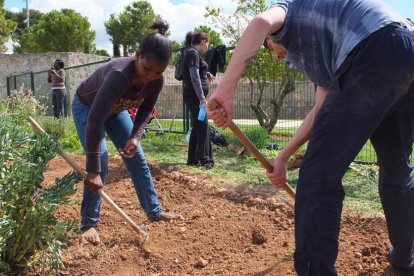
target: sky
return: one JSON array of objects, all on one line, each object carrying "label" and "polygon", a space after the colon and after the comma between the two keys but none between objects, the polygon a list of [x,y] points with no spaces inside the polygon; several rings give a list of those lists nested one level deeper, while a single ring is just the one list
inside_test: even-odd
[{"label": "sky", "polygon": [[[169,22],[171,35],[170,39],[180,42],[184,40],[185,34],[196,27],[202,25],[212,26],[208,19],[204,18],[205,8],[206,5],[222,7],[226,13],[232,13],[236,6],[236,1],[232,0],[153,0],[148,0],[151,4],[155,13],[160,15]],[[59,10],[63,8],[71,8],[86,16],[91,24],[91,29],[97,32],[95,42],[97,49],[105,49],[112,55],[112,45],[107,34],[103,23],[107,20],[112,13],[118,14],[122,12],[127,5],[131,4],[135,0],[36,0],[29,0],[29,9],[34,9],[46,13],[52,10]],[[392,8],[404,16],[414,19],[414,5],[413,0],[383,0]],[[12,11],[18,11],[26,7],[26,0],[5,0],[5,8]],[[8,47],[11,48],[9,43]]]},{"label": "sky", "polygon": [[[125,7],[135,1],[133,0],[33,0],[29,0],[29,9],[40,10],[43,14],[52,10],[59,10],[63,8],[70,8],[75,10],[83,16],[86,16],[91,24],[91,29],[96,32],[96,37],[95,42],[97,49],[105,49],[112,55],[112,45],[107,34],[103,23],[109,19],[110,14],[118,14],[124,11]],[[213,27],[204,16],[205,10],[205,6],[209,3],[215,6],[221,6],[226,10],[232,12],[236,6],[236,2],[229,0],[192,0],[188,1],[178,0],[148,0],[151,4],[155,14],[159,14],[164,19],[168,21],[170,25],[170,39],[180,42],[183,41],[186,33],[201,25],[207,25]],[[25,8],[26,0],[5,0],[5,8],[12,11],[18,11]],[[8,47],[11,48],[9,42]]]}]

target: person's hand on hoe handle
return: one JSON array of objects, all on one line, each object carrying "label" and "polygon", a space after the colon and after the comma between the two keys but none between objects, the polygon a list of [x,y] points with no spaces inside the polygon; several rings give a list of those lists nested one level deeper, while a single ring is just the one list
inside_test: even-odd
[{"label": "person's hand on hoe handle", "polygon": [[[231,95],[226,95],[217,91],[209,98],[207,106],[209,117],[213,120],[217,127],[224,128],[228,127],[232,120],[233,116],[233,100]],[[216,102],[219,106],[216,108],[212,108],[211,102],[212,103]]]},{"label": "person's hand on hoe handle", "polygon": [[124,148],[119,149],[119,152],[122,157],[126,158],[130,158],[134,156],[136,152],[138,145],[138,140],[135,138],[130,138],[127,142]]},{"label": "person's hand on hoe handle", "polygon": [[88,172],[84,180],[84,184],[91,192],[98,193],[103,187],[102,179],[101,178],[99,173],[97,172]]},{"label": "person's hand on hoe handle", "polygon": [[267,172],[267,175],[271,183],[277,187],[277,188],[281,188],[286,184],[288,176],[287,167],[287,161],[289,160],[280,157],[276,157],[269,160],[269,161],[273,166],[273,171],[271,172]]}]

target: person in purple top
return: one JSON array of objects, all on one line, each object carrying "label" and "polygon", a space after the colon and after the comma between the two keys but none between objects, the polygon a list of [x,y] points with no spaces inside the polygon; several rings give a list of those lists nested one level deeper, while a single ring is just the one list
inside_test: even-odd
[{"label": "person in purple top", "polygon": [[[143,151],[139,142],[144,132],[144,128],[153,109],[164,84],[163,73],[167,66],[172,54],[172,43],[165,35],[169,27],[168,23],[161,19],[157,19],[150,28],[156,31],[149,34],[144,38],[134,56],[115,59],[101,66],[78,86],[72,105],[72,113],[79,137],[86,154],[86,165],[87,175],[84,181],[84,190],[81,208],[81,229],[86,240],[94,244],[100,243],[100,239],[96,229],[98,225],[101,199],[97,192],[103,188],[108,172],[108,156],[105,137],[105,132],[119,151],[129,172],[141,205],[150,221],[181,219],[181,216],[164,212],[158,200],[150,171],[145,159]],[[139,108],[133,123],[128,113],[128,108]]]},{"label": "person in purple top", "polygon": [[187,165],[198,166],[202,166],[206,169],[212,169],[214,165],[213,153],[207,116],[201,120],[198,119],[200,107],[206,104],[206,98],[209,91],[209,82],[213,81],[214,77],[208,71],[208,66],[201,56],[207,52],[209,43],[209,38],[207,34],[202,32],[188,32],[186,36],[185,44],[186,48],[183,59],[183,98],[185,103],[189,109],[191,117],[192,128],[189,141]]},{"label": "person in purple top", "polygon": [[273,171],[267,175],[274,185],[280,187],[287,181],[287,161],[302,144],[309,142],[300,170],[295,205],[295,242],[294,264],[298,275],[338,275],[334,265],[338,254],[340,223],[344,193],[342,178],[350,164],[367,141],[371,140],[377,154],[379,169],[379,192],[386,219],[391,247],[387,256],[392,266],[404,275],[414,275],[414,173],[410,160],[414,138],[414,27],[379,0],[282,0],[252,20],[239,40],[222,80],[211,98],[222,107],[208,112],[218,127],[228,127],[233,115],[233,98],[238,82],[249,61],[263,44],[276,54],[276,58],[284,59],[307,76],[317,86],[315,105],[290,141],[273,161]]}]

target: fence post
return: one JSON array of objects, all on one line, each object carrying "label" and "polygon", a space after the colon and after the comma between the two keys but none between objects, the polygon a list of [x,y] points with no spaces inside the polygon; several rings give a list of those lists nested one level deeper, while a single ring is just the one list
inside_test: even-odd
[{"label": "fence post", "polygon": [[17,79],[15,74],[14,77],[14,89],[17,90]]},{"label": "fence post", "polygon": [[69,68],[66,72],[65,76],[65,80],[66,94],[64,100],[64,117],[67,118],[69,114],[70,116],[71,114],[71,109],[67,107],[70,106],[71,106],[71,94],[69,89],[70,87],[70,70]]},{"label": "fence post", "polygon": [[35,95],[35,91],[34,80],[34,75],[33,71],[30,71],[31,87],[32,92],[33,96]]},{"label": "fence post", "polygon": [[7,89],[7,95],[9,98],[11,93],[10,90],[10,77],[6,77]]}]

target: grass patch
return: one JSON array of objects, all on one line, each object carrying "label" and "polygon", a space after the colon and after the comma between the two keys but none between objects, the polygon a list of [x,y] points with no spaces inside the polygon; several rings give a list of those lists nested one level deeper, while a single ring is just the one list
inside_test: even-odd
[{"label": "grass patch", "polygon": [[[166,166],[173,165],[181,170],[196,173],[200,173],[210,176],[214,179],[226,181],[230,180],[236,184],[266,185],[270,185],[264,170],[254,157],[249,154],[238,155],[222,147],[217,147],[214,152],[215,166],[213,170],[207,170],[197,167],[191,167],[186,165],[188,145],[184,143],[185,134],[167,133],[158,137],[155,131],[150,131],[141,142],[145,154],[147,159]],[[345,201],[345,205],[353,210],[365,213],[376,213],[381,211],[381,206],[378,195],[377,180],[377,170],[376,166],[370,165],[362,165],[352,164],[344,177],[343,182],[346,195]],[[273,139],[266,138],[262,133],[246,126],[247,129],[242,130],[251,138],[255,145],[260,145],[259,149],[266,158],[277,156],[278,151],[265,149],[265,146],[271,143],[277,143],[280,147],[284,147],[289,138],[288,134],[293,132],[293,128],[280,129],[276,132],[272,134]],[[72,153],[79,154],[83,152],[79,144],[75,128],[72,121],[68,120],[65,126],[65,135],[58,140],[64,150]],[[298,181],[299,169],[289,171],[289,177],[288,181],[291,186],[295,188]],[[225,136],[228,143],[237,143],[236,138],[231,136],[230,132],[220,130]],[[107,143],[109,153],[113,155],[117,154],[117,150],[109,140]],[[365,152],[369,152],[370,145],[366,145]],[[306,144],[300,150],[301,151],[306,151]],[[362,152],[361,156],[366,153]]]}]

